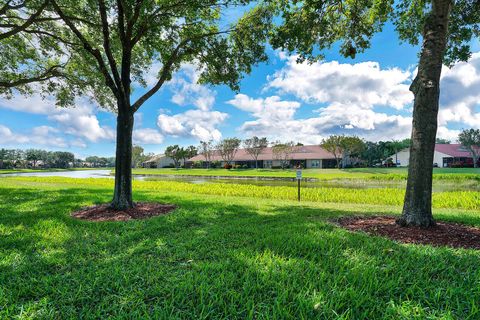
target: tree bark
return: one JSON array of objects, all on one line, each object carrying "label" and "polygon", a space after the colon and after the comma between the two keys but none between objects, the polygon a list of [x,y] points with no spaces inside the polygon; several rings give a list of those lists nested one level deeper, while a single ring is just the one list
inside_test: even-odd
[{"label": "tree bark", "polygon": [[111,206],[113,209],[120,210],[125,210],[134,206],[132,199],[132,170],[131,166],[132,162],[132,137],[134,121],[134,117],[133,112],[129,111],[127,107],[123,106],[119,104],[117,122],[116,152],[115,167],[115,183],[114,194]]},{"label": "tree bark", "polygon": [[431,211],[433,162],[437,127],[437,119],[439,106],[440,78],[447,41],[447,32],[450,12],[452,4],[452,0],[433,0],[432,5],[432,10],[425,23],[423,35],[423,42],[417,75],[410,88],[414,95],[413,117],[408,178],[402,216],[397,220],[397,224],[404,226],[418,226],[426,228],[436,225]]},{"label": "tree bark", "polygon": [[477,161],[478,163],[478,156],[475,150],[473,148],[475,147],[471,147],[470,152],[472,155],[473,162],[474,168],[477,168],[478,166]]}]

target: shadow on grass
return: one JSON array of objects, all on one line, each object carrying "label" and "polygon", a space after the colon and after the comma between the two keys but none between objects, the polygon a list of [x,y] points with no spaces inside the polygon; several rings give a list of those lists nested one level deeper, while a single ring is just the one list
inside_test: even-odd
[{"label": "shadow on grass", "polygon": [[68,214],[81,206],[109,201],[111,191],[74,188],[44,191],[25,188],[0,188],[0,306],[0,317],[16,315],[62,318],[76,317],[179,318],[255,318],[259,319],[276,318],[396,318],[475,317],[479,315],[476,303],[480,298],[478,287],[480,275],[476,272],[480,255],[472,251],[400,245],[386,239],[348,232],[329,224],[326,219],[353,213],[345,210],[321,209],[305,206],[292,206],[287,202],[259,204],[257,198],[250,201],[227,198],[137,193],[137,201],[157,201],[176,204],[180,207],[171,214],[146,220],[94,223],[72,219]]}]

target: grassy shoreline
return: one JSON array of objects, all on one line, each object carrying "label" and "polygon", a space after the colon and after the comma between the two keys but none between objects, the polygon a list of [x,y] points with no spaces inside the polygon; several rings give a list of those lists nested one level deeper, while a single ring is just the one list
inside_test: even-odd
[{"label": "grassy shoreline", "polygon": [[[223,169],[173,169],[169,168],[155,169],[149,169],[137,168],[132,170],[133,174],[138,175],[146,175],[159,176],[163,175],[172,176],[192,176],[205,177],[209,176],[255,178],[294,178],[296,175],[296,170],[290,169],[285,170],[271,169],[233,169],[229,170]],[[384,180],[406,180],[407,176],[407,168],[358,168],[356,169],[347,169],[343,170],[335,169],[304,169],[301,175],[305,178],[314,178],[320,180],[353,179]],[[467,179],[480,181],[480,169],[468,168],[455,169],[445,168],[434,168],[433,180],[463,180]]]},{"label": "grassy shoreline", "polygon": [[[298,202],[282,199],[267,199],[154,189],[147,183],[135,185],[135,200],[175,203],[179,208],[169,215],[139,221],[96,223],[74,220],[69,216],[70,212],[83,206],[110,201],[112,192],[111,185],[102,183],[108,179],[67,179],[55,181],[41,178],[4,178],[0,189],[0,318],[116,318],[189,319],[193,318],[252,319],[314,319],[321,318],[361,319],[415,319],[478,318],[480,313],[477,303],[480,299],[478,263],[480,252],[472,250],[441,248],[417,245],[402,245],[386,239],[348,232],[331,224],[329,219],[352,214],[398,214],[402,209],[398,206],[335,203]],[[480,226],[479,210],[433,209],[436,218]]]},{"label": "grassy shoreline", "polygon": [[[206,184],[194,184],[188,182],[156,180],[152,181],[133,181],[133,190],[140,190],[182,192],[188,192],[196,194],[203,194],[234,197],[246,197],[264,199],[297,200],[297,188],[293,186],[263,186],[257,185],[214,182]],[[306,201],[326,203],[359,203],[363,204],[402,205],[404,198],[404,190],[396,188],[367,188],[369,189],[334,187],[319,187],[317,188],[303,188],[301,192],[302,198]],[[474,210],[480,210],[480,191],[441,191],[433,193],[432,204],[433,208],[456,208]],[[110,179],[87,178],[79,180],[74,178],[52,177],[8,177],[6,181],[17,181],[21,183],[40,183],[44,185],[68,185],[72,183],[88,188],[93,186],[113,188],[114,181]]]}]

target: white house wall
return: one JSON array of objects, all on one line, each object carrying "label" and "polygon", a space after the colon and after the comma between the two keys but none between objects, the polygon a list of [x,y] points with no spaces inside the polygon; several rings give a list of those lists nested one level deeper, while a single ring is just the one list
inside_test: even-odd
[{"label": "white house wall", "polygon": [[397,161],[397,165],[400,166],[408,166],[410,153],[409,149],[405,149],[392,156],[391,157],[393,161],[393,162]]},{"label": "white house wall", "polygon": [[438,167],[443,167],[443,158],[452,158],[452,156],[436,151],[435,150],[434,159],[433,163],[438,165]]},{"label": "white house wall", "polygon": [[[174,162],[172,158],[168,157],[162,157],[158,160],[157,164],[157,168],[162,168],[166,166],[173,166],[174,164]],[[184,161],[182,160],[180,160],[180,165],[183,165],[184,163]]]},{"label": "white house wall", "polygon": [[[405,149],[391,156],[391,157],[394,163],[397,158],[397,165],[403,167],[408,166],[409,163],[410,151],[409,149]],[[434,157],[433,164],[437,163],[439,167],[442,167],[443,163],[443,157],[448,157],[446,158],[452,157],[446,154],[436,151],[434,153]]]}]

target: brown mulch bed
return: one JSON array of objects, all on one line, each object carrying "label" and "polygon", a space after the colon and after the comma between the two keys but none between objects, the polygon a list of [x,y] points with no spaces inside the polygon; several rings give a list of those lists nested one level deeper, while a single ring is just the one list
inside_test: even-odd
[{"label": "brown mulch bed", "polygon": [[108,204],[104,204],[87,207],[81,209],[72,213],[71,216],[79,219],[93,221],[126,221],[134,219],[144,219],[167,214],[176,208],[176,206],[156,203],[136,203],[134,208],[121,211],[117,211],[110,208]]},{"label": "brown mulch bed", "polygon": [[378,216],[360,217],[347,217],[341,218],[335,221],[338,225],[348,230],[355,231],[362,231],[372,235],[383,236],[403,243],[424,244],[428,244],[434,246],[447,246],[457,248],[461,248],[480,249],[480,229],[456,223],[441,222],[437,222],[436,226],[428,229],[424,229],[417,227],[401,227],[395,224],[395,217],[383,216]]}]

